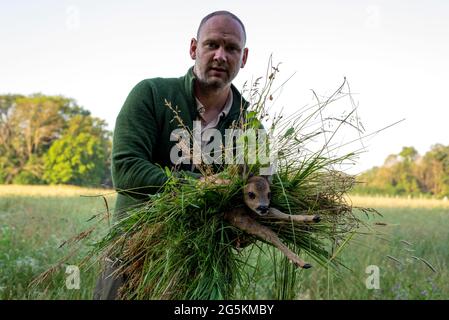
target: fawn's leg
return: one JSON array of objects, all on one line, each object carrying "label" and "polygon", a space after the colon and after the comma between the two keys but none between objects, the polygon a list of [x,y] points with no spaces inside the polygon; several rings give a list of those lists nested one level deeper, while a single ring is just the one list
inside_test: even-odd
[{"label": "fawn's leg", "polygon": [[251,217],[248,214],[243,207],[239,209],[235,209],[225,214],[224,217],[231,224],[239,229],[257,237],[273,245],[279,249],[285,256],[297,266],[306,269],[312,266],[308,263],[307,263],[302,260],[293,252],[286,246],[284,245],[276,234],[276,233],[267,227],[260,224],[255,220]]},{"label": "fawn's leg", "polygon": [[275,208],[270,207],[267,215],[261,217],[266,218],[271,218],[279,220],[287,221],[300,222],[319,222],[321,219],[319,215],[290,215],[286,214]]}]

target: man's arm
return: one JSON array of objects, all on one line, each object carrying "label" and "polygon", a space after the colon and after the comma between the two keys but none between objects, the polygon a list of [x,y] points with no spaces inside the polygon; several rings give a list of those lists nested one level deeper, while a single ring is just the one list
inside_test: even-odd
[{"label": "man's arm", "polygon": [[126,190],[130,195],[139,198],[144,196],[140,194],[148,194],[157,192],[166,181],[167,177],[163,169],[153,163],[153,158],[158,136],[158,126],[155,111],[155,107],[152,89],[150,83],[144,80],[135,86],[128,96],[117,118],[113,137],[112,158],[112,177],[115,188],[119,191]]}]

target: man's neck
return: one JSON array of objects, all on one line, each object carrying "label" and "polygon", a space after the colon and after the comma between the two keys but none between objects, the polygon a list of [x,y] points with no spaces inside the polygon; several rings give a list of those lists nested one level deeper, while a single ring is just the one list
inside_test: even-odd
[{"label": "man's neck", "polygon": [[206,112],[217,112],[221,111],[227,100],[229,96],[230,92],[230,85],[224,88],[218,89],[214,89],[200,88],[197,83],[195,86],[195,96],[201,103],[204,107]]}]

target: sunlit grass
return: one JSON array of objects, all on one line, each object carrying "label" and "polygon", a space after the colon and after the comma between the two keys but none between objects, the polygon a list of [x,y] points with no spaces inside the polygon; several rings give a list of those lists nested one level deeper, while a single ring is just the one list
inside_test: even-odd
[{"label": "sunlit grass", "polygon": [[356,206],[376,208],[449,208],[449,200],[427,198],[423,197],[407,197],[385,196],[370,196],[351,195],[349,198],[353,205]]},{"label": "sunlit grass", "polygon": [[[389,300],[408,299],[418,300],[433,299],[449,299],[449,286],[446,280],[449,276],[449,257],[448,242],[449,214],[445,209],[437,208],[398,208],[378,208],[383,217],[374,220],[385,222],[387,225],[374,225],[378,236],[371,235],[367,236],[357,235],[343,252],[343,259],[351,271],[344,271],[340,274],[327,274],[326,269],[317,268],[308,273],[302,271],[302,293],[304,298],[311,299],[385,299]],[[379,289],[367,289],[366,282],[371,273],[366,269],[370,266],[377,266],[379,271]]]},{"label": "sunlit grass", "polygon": [[[16,195],[0,197],[0,299],[90,299],[92,295],[93,285],[98,271],[92,270],[81,270],[81,281],[82,285],[80,290],[67,290],[65,286],[65,271],[63,267],[56,277],[45,287],[29,290],[28,286],[33,278],[47,269],[68,253],[68,248],[60,246],[64,241],[80,232],[88,225],[88,219],[92,216],[105,211],[105,206],[102,198],[71,196],[36,196],[36,192],[32,192],[33,196]],[[69,264],[76,264],[79,260],[76,256],[68,261]],[[84,194],[90,191],[79,189],[78,192]],[[21,190],[33,191],[34,187]],[[37,188],[42,195],[43,188]]]},{"label": "sunlit grass", "polygon": [[25,196],[48,197],[66,197],[86,195],[102,195],[114,193],[112,189],[89,188],[85,188],[76,186],[66,185],[0,185],[0,197],[15,196]]}]

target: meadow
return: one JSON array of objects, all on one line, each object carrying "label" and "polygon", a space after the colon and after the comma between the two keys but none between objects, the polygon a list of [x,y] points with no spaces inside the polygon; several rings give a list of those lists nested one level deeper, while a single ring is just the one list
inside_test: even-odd
[{"label": "meadow", "polygon": [[[338,271],[316,265],[310,270],[298,270],[299,284],[296,299],[449,299],[449,249],[449,201],[423,199],[350,196],[354,206],[366,206],[376,208],[383,216],[366,216],[358,212],[372,227],[368,235],[355,235],[341,253],[340,257],[349,270],[343,268]],[[87,195],[105,194],[111,191],[62,186],[58,187],[0,186],[0,299],[91,299],[94,286],[99,270],[97,266],[80,270],[80,289],[67,289],[64,267],[49,281],[38,287],[28,288],[30,281],[69,252],[69,247],[59,247],[63,242],[90,226],[89,217],[106,211],[103,197],[81,197]],[[257,269],[252,271],[254,279],[253,285],[238,293],[236,299],[276,299],[272,270],[262,261]],[[74,255],[65,265],[77,264],[80,256]],[[378,282],[372,282],[373,268],[379,273]],[[108,203],[113,204],[115,194],[107,194]],[[102,228],[108,229],[105,220]],[[88,246],[80,254],[87,252]]]}]

